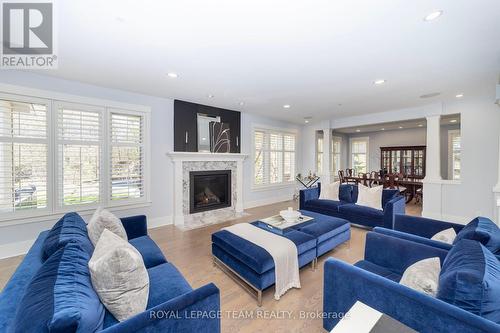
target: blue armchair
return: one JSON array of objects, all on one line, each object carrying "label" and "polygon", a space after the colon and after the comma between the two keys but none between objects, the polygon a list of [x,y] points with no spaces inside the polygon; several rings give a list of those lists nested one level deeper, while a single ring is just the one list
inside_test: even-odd
[{"label": "blue armchair", "polygon": [[452,245],[439,241],[430,239],[437,233],[446,229],[453,228],[457,234],[463,229],[464,225],[427,218],[407,215],[396,214],[394,218],[394,224],[393,229],[383,228],[375,228],[374,231],[380,233],[428,245],[447,250],[451,249]]},{"label": "blue armchair", "polygon": [[323,327],[327,330],[331,330],[338,322],[340,317],[348,311],[354,303],[358,300],[377,310],[390,316],[408,326],[420,332],[500,332],[500,325],[440,300],[409,288],[398,283],[405,269],[417,261],[432,257],[439,257],[442,264],[448,252],[442,249],[369,231],[366,238],[365,259],[353,265],[348,264],[336,259],[330,258],[325,262],[324,271],[324,297],[323,301],[324,315]]},{"label": "blue armchair", "polygon": [[457,234],[457,240],[462,238],[475,240],[480,242],[488,248],[500,260],[500,254],[499,250],[500,244],[500,231],[496,225],[489,219],[482,217],[478,217],[466,225],[448,222],[427,218],[396,214],[394,221],[394,231],[387,228],[373,228],[375,232],[439,248],[446,250],[450,250],[453,245],[443,242],[430,239],[437,233],[446,229],[453,228]]}]

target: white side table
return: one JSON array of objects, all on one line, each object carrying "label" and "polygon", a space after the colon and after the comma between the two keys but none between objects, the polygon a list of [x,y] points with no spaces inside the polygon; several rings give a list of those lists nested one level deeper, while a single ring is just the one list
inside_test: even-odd
[{"label": "white side table", "polygon": [[417,333],[416,331],[402,324],[396,320],[382,313],[359,301],[356,302],[342,319],[337,324],[330,333],[380,333]]}]

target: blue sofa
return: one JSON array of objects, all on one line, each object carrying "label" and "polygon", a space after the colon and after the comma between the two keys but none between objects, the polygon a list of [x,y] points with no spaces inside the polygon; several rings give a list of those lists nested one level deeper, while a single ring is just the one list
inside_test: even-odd
[{"label": "blue sofa", "polygon": [[480,242],[488,248],[495,255],[500,259],[500,230],[496,224],[487,218],[481,217],[475,217],[468,225],[454,223],[421,217],[397,214],[395,217],[393,230],[376,226],[373,231],[391,236],[400,238],[432,246],[446,250],[450,250],[453,245],[443,242],[430,239],[437,233],[446,229],[453,228],[458,235],[455,242],[462,238],[475,240]]},{"label": "blue sofa", "polygon": [[321,188],[320,182],[317,187],[306,189],[300,191],[300,209],[316,212],[322,214],[345,219],[352,223],[369,227],[375,227],[380,226],[392,229],[395,215],[398,214],[405,214],[405,198],[399,194],[398,189],[384,189],[382,195],[382,204],[383,210],[380,210],[356,204],[358,196],[358,185],[341,184],[339,191],[339,200],[329,200],[319,199]]},{"label": "blue sofa", "polygon": [[[53,328],[64,321],[72,323],[72,329],[53,329],[52,331],[76,332],[92,325],[92,331],[117,332],[220,332],[220,320],[218,314],[220,310],[220,297],[218,288],[212,283],[194,290],[175,267],[167,261],[159,248],[147,234],[147,222],[145,216],[136,216],[121,219],[130,243],[142,254],[149,276],[150,284],[147,310],[120,323],[103,307],[91,286],[88,264],[93,248],[87,235],[85,223],[77,213],[68,213],[52,229],[41,233],[3,290],[0,295],[0,332],[13,332],[26,331],[26,324],[32,332],[47,332],[49,323]],[[78,281],[65,288],[59,289],[53,284],[59,284],[66,279],[71,281],[70,270],[58,268],[59,256],[72,251],[74,261],[81,261]],[[69,308],[71,301],[75,296],[74,291],[85,295],[76,302],[85,299],[87,303],[82,306]],[[43,292],[47,298],[38,299],[39,303],[31,306],[27,314],[26,303],[30,303],[32,298],[40,297]],[[89,312],[94,312],[96,321],[88,325],[85,321]],[[54,322],[53,318],[58,306],[67,309],[58,313],[58,322]],[[49,277],[50,265],[55,265],[56,270]],[[192,313],[204,313],[203,317],[194,318]],[[53,254],[47,251],[54,246],[57,248]],[[87,286],[86,291],[81,289],[83,285]],[[170,313],[176,316],[164,317]],[[71,294],[66,296],[61,290]],[[28,316],[29,320],[19,320]]]},{"label": "blue sofa", "polygon": [[[440,289],[443,275],[444,265],[452,265],[445,261],[451,251],[374,232],[369,232],[366,237],[365,258],[353,265],[331,258],[326,261],[324,267],[324,286],[323,305],[325,317],[323,323],[324,328],[329,331],[337,324],[341,316],[347,312],[352,306],[358,300],[420,332],[500,332],[499,324],[444,301],[439,298],[441,292],[444,299],[452,295],[459,296],[461,293],[453,293],[454,284],[448,284],[446,290],[438,291],[438,297],[435,298],[409,288],[398,283],[405,269],[417,261],[432,257],[439,257],[443,267],[440,280]],[[478,242],[463,240],[471,243],[461,244],[462,249],[468,250],[469,245],[480,247],[486,251]],[[463,252],[455,253],[454,257],[463,257]],[[464,263],[458,262],[459,267]],[[454,304],[460,304],[457,300]]]}]

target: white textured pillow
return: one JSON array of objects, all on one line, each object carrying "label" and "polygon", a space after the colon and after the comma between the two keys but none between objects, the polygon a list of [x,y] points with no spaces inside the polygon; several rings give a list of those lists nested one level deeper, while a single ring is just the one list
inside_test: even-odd
[{"label": "white textured pillow", "polygon": [[435,234],[431,239],[432,240],[434,240],[444,242],[448,244],[453,244],[453,242],[457,235],[454,229],[453,228],[449,228],[449,229],[444,230]]},{"label": "white textured pillow", "polygon": [[375,209],[382,210],[382,198],[383,186],[377,186],[372,188],[359,184],[358,187],[358,198],[356,204],[373,208]]},{"label": "white textured pillow", "polygon": [[95,247],[103,231],[106,229],[114,233],[126,241],[128,240],[126,232],[120,219],[110,212],[105,209],[98,208],[93,215],[88,224],[87,229],[89,237]]},{"label": "white textured pillow", "polygon": [[139,313],[145,311],[147,305],[149,292],[149,277],[141,254],[130,244],[109,230],[105,229],[102,233],[91,258],[88,264],[90,272],[92,284],[101,301],[108,311],[119,321],[123,321]]},{"label": "white textured pillow", "polygon": [[330,184],[326,184],[325,186],[321,186],[321,191],[319,199],[335,200],[338,201],[339,199],[339,194],[340,182],[335,182]]},{"label": "white textured pillow", "polygon": [[403,274],[403,275],[399,283],[413,289],[435,297],[436,296],[439,283],[439,277],[441,269],[439,257],[434,257],[419,261],[408,267]]}]

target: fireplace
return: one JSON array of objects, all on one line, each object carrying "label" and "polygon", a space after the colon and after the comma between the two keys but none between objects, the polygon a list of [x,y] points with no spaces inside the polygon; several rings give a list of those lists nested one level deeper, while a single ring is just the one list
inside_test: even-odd
[{"label": "fireplace", "polygon": [[223,208],[231,206],[231,197],[232,193],[231,188],[231,170],[217,170],[213,171],[193,171],[189,172],[190,184],[189,200],[190,204],[190,214],[211,210]]}]

